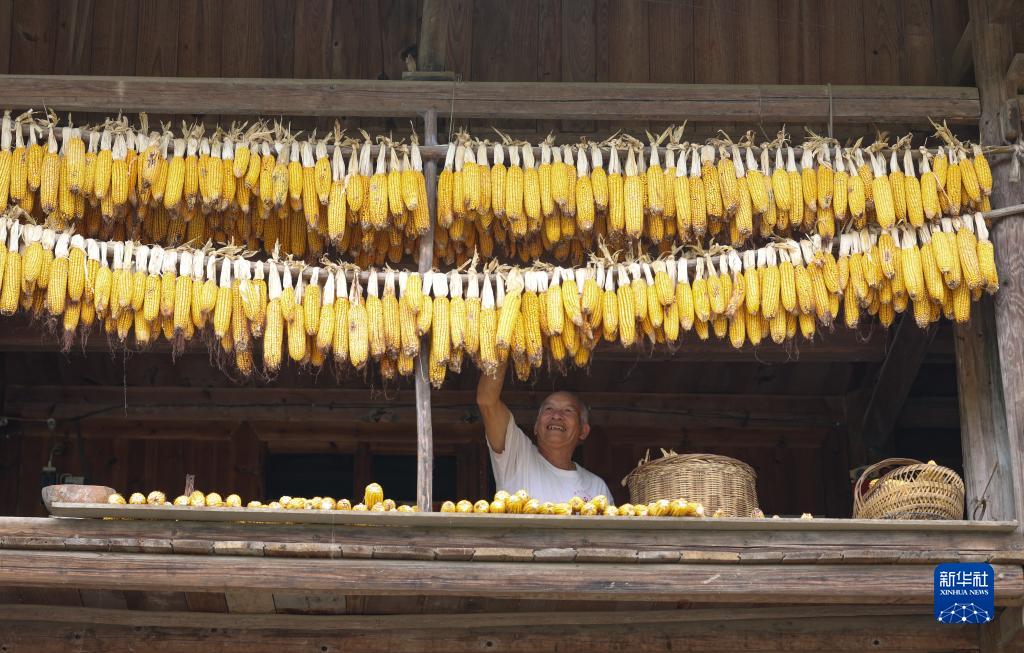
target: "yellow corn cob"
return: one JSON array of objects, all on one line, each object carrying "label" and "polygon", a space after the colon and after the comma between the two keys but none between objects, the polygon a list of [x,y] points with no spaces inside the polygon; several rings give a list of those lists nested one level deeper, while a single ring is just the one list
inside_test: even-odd
[{"label": "yellow corn cob", "polygon": [[967,197],[974,206],[979,206],[982,196],[982,192],[977,171],[974,165],[967,155],[966,151],[961,149],[957,155],[957,165],[959,169],[962,185]]},{"label": "yellow corn cob", "polygon": [[[854,150],[855,169],[863,184],[863,188],[865,197],[865,206],[868,208],[874,208],[873,185],[874,174],[872,166],[863,160],[863,152],[859,147]],[[869,158],[873,155],[869,151]]]},{"label": "yellow corn cob", "polygon": [[[434,281],[433,319],[430,329],[430,361],[431,367],[438,366],[442,368],[449,362],[452,356],[452,335],[450,319],[451,315],[449,308],[449,299],[444,293],[446,285],[443,275],[438,275]],[[431,383],[437,384],[438,379],[436,373],[431,372]],[[438,291],[438,283],[442,288]],[[438,380],[443,381],[443,376]]]},{"label": "yellow corn cob", "polygon": [[931,230],[931,249],[937,266],[939,270],[944,276],[950,275],[957,263],[956,252],[954,245],[951,241],[952,235],[952,230],[949,218],[943,218],[942,223],[942,229],[937,222]]},{"label": "yellow corn cob", "polygon": [[959,324],[965,324],[970,321],[971,297],[970,291],[965,284],[961,284],[957,288],[952,290],[953,314],[954,321]]},{"label": "yellow corn cob", "polygon": [[[500,303],[495,342],[499,352],[506,350],[510,347],[512,339],[512,332],[516,322],[519,318],[523,284],[522,279],[511,273],[507,281],[508,287],[503,299]],[[501,297],[500,291],[497,296]]]},{"label": "yellow corn cob", "polygon": [[[390,159],[389,168],[387,174],[387,183],[388,209],[393,219],[397,221],[403,218],[406,208],[403,196],[403,185],[401,167],[397,154],[397,150],[393,145],[390,149]],[[475,177],[475,165],[473,168]]]},{"label": "yellow corn cob", "polygon": [[648,313],[647,300],[647,285],[642,276],[642,267],[637,263],[632,263],[629,268],[632,276],[631,290],[634,296],[634,310],[637,322],[642,321],[646,318]]},{"label": "yellow corn cob", "polygon": [[658,146],[654,137],[649,135],[650,143],[650,159],[645,175],[645,180],[647,192],[646,210],[651,216],[661,217],[664,213],[665,183],[664,172],[660,164]]},{"label": "yellow corn cob", "polygon": [[897,222],[904,222],[907,218],[908,206],[907,206],[905,173],[899,167],[899,159],[896,158],[896,150],[893,150],[892,156],[889,163],[889,186],[892,191],[893,199],[893,212],[895,213]]},{"label": "yellow corn cob", "polygon": [[939,186],[943,187],[946,185],[949,162],[943,149],[940,145],[936,154],[932,159],[932,166]]},{"label": "yellow corn cob", "polygon": [[915,174],[911,155],[908,149],[904,156],[903,194],[905,198],[906,210],[906,217],[912,227],[921,227],[924,223],[924,212],[921,185]]},{"label": "yellow corn cob", "polygon": [[[350,349],[349,338],[349,302],[345,272],[339,269],[335,276],[335,291],[334,314],[335,324],[332,331],[333,335],[331,347],[334,354],[335,363],[343,364],[348,362]],[[416,340],[418,346],[418,336]]]},{"label": "yellow corn cob", "polygon": [[629,238],[636,239],[641,237],[643,226],[643,201],[641,187],[641,180],[637,172],[634,150],[630,148],[627,158],[623,190],[624,205],[623,203],[624,225],[626,234]]},{"label": "yellow corn cob", "polygon": [[[418,185],[419,181],[418,177],[422,175],[419,168],[415,168],[410,161],[408,150],[403,152],[403,158],[401,168],[401,189],[402,203],[408,211],[415,211],[418,207],[419,198],[418,191]],[[417,142],[414,137],[413,143],[414,155],[418,163],[420,159],[419,151]]]},{"label": "yellow corn cob", "polygon": [[999,283],[998,274],[994,258],[994,248],[989,236],[987,226],[981,213],[973,216],[977,238],[977,255],[980,273],[984,280],[986,292],[993,293],[998,289]]},{"label": "yellow corn cob", "polygon": [[[180,265],[178,274],[175,278],[174,290],[172,294],[173,300],[173,330],[175,337],[188,337],[189,330],[193,328],[193,324],[190,318],[191,298],[191,279],[188,274],[191,260],[190,252],[182,252],[179,261]],[[96,287],[99,292],[99,280]]]},{"label": "yellow corn cob", "polygon": [[483,373],[493,377],[497,372],[499,364],[496,342],[497,317],[494,305],[494,297],[489,278],[489,274],[485,272],[481,301],[479,341],[480,359],[480,368]]},{"label": "yellow corn cob", "polygon": [[602,303],[601,308],[602,314],[602,336],[606,342],[613,342],[617,340],[618,336],[619,323],[618,302],[614,282],[614,270],[610,270],[606,275],[604,289],[602,293]]},{"label": "yellow corn cob", "polygon": [[[386,349],[386,344],[384,332],[384,321],[383,308],[379,295],[377,274],[375,270],[370,270],[365,301],[365,307],[367,319],[367,333],[369,352],[370,357],[376,361],[380,361],[384,356]],[[437,310],[447,310],[447,305],[440,309],[435,301],[434,327],[436,330]]]},{"label": "yellow corn cob", "polygon": [[594,202],[595,207],[597,211],[602,213],[608,210],[609,202],[609,192],[608,177],[603,165],[603,157],[599,145],[591,143],[590,147],[591,159],[591,169],[590,176]]},{"label": "yellow corn cob", "polygon": [[336,245],[340,244],[344,237],[347,224],[346,205],[344,194],[345,192],[344,182],[340,181],[334,181],[330,189],[327,208],[328,228],[328,236]]},{"label": "yellow corn cob", "polygon": [[[753,213],[760,215],[768,211],[770,183],[763,172],[759,169],[751,148],[746,148],[746,171],[747,189],[751,199]],[[767,151],[765,151],[765,157],[767,157]]]},{"label": "yellow corn cob", "polygon": [[[231,263],[228,259],[223,259],[221,268],[220,279],[217,290],[217,296],[213,314],[214,333],[217,338],[225,338],[230,332],[232,313],[232,296]],[[177,318],[178,309],[176,306],[175,313]]]},{"label": "yellow corn cob", "polygon": [[804,186],[802,176],[796,165],[794,152],[792,147],[788,147],[788,157],[786,167],[787,177],[789,184],[791,200],[792,205],[790,211],[790,224],[794,226],[799,225],[802,220],[803,212],[803,200],[804,196],[803,187]]},{"label": "yellow corn cob", "polygon": [[721,218],[725,215],[724,211],[721,184],[717,168],[714,163],[714,148],[710,146],[703,146],[700,152],[700,175],[705,193],[704,207],[707,215],[717,218]]},{"label": "yellow corn cob", "polygon": [[419,312],[417,314],[417,334],[422,337],[430,332],[433,315],[432,301],[428,294],[429,289],[429,285],[424,285],[424,291]]},{"label": "yellow corn cob", "polygon": [[625,229],[625,201],[624,180],[621,173],[617,148],[613,143],[611,150],[611,157],[608,174],[608,211],[607,226],[610,233],[623,233]]},{"label": "yellow corn cob", "polygon": [[555,207],[555,202],[552,193],[552,176],[551,149],[550,145],[552,138],[550,136],[541,143],[541,162],[538,168],[538,184],[540,199],[541,214],[546,218],[550,218],[554,215]]},{"label": "yellow corn cob", "polygon": [[[480,365],[481,300],[479,293],[479,284],[476,271],[471,269],[469,273],[469,283],[467,296],[465,300],[464,350]],[[403,347],[405,348],[406,339],[405,332],[405,324],[403,320]],[[406,293],[403,292],[402,299],[406,299]],[[537,301],[535,293],[533,301]],[[408,281],[405,286],[408,290]]]},{"label": "yellow corn cob", "polygon": [[[163,203],[167,209],[174,209],[180,202],[183,194],[186,174],[186,166],[184,157],[186,145],[184,139],[175,139],[173,155],[168,165],[167,180],[164,190]],[[100,166],[97,159],[97,188],[99,183]]]},{"label": "yellow corn cob", "polygon": [[490,180],[491,184],[491,205],[492,211],[495,217],[502,218],[505,216],[505,204],[506,192],[505,188],[507,173],[507,169],[504,163],[504,151],[501,144],[499,143],[494,145],[494,163],[491,168]]},{"label": "yellow corn cob", "polygon": [[624,267],[619,266],[618,271],[617,286],[618,330],[620,343],[625,347],[631,347],[636,341],[636,323],[637,319],[634,294]]},{"label": "yellow corn cob", "polygon": [[[42,162],[41,175],[39,190],[40,208],[48,215],[56,209],[57,205],[60,176],[61,160],[58,154],[57,143],[51,126],[49,133],[47,149]],[[5,166],[9,184],[10,160],[10,154],[8,151],[5,158],[6,162]],[[6,196],[7,192],[5,188],[4,193],[4,206],[7,202]]]},{"label": "yellow corn cob", "polygon": [[366,309],[358,282],[358,275],[354,275],[349,298],[348,319],[349,360],[353,368],[361,371],[367,362],[369,349],[367,315]]},{"label": "yellow corn cob", "polygon": [[60,236],[56,243],[54,258],[49,271],[49,277],[46,290],[46,307],[49,314],[53,316],[61,316],[65,309],[69,271],[69,246],[70,236],[65,233]]},{"label": "yellow corn cob", "polygon": [[828,146],[824,146],[817,151],[818,165],[816,171],[817,207],[819,209],[831,208],[832,204],[835,187],[835,174],[829,154]]},{"label": "yellow corn cob", "polygon": [[[692,285],[692,290],[695,318],[701,322],[706,322],[710,320],[711,314],[711,307],[708,288],[708,282],[704,277],[705,259],[697,259],[695,279]],[[711,268],[709,275],[714,277],[714,272]]]},{"label": "yellow corn cob", "polygon": [[542,215],[542,203],[538,170],[534,164],[534,156],[530,145],[525,143],[522,147],[523,165],[523,208],[528,221],[539,221]]},{"label": "yellow corn cob", "polygon": [[728,334],[731,345],[736,349],[741,349],[744,345],[746,341],[746,311],[737,311],[734,315],[728,322]]},{"label": "yellow corn cob", "polygon": [[242,305],[241,293],[239,289],[240,285],[240,279],[236,278],[232,280],[231,295],[231,330],[229,335],[233,343],[235,352],[249,352],[249,347],[250,331],[247,319],[244,314],[244,309]]},{"label": "yellow corn cob", "polygon": [[851,180],[844,161],[844,157],[840,147],[837,145],[834,161],[835,163],[835,171],[833,175],[833,187],[831,196],[833,213],[838,220],[845,220],[849,206],[849,189]]},{"label": "yellow corn cob", "polygon": [[744,241],[752,235],[753,229],[753,213],[752,200],[750,194],[746,177],[740,177],[737,181],[737,193],[739,200],[738,207],[735,213],[734,224],[740,237]]},{"label": "yellow corn cob", "polygon": [[880,227],[884,229],[892,228],[896,221],[896,215],[893,196],[893,190],[889,179],[885,174],[880,163],[872,153],[871,160],[874,177],[871,185],[877,220]]},{"label": "yellow corn cob", "polygon": [[778,267],[779,272],[780,290],[780,301],[782,306],[786,312],[791,314],[796,312],[797,308],[797,290],[795,272],[793,264],[790,259],[789,253],[785,249],[781,249],[777,252],[781,259],[780,263]]},{"label": "yellow corn cob", "polygon": [[81,299],[85,289],[86,262],[85,243],[84,239],[80,235],[76,235],[71,238],[70,243],[71,247],[69,255],[68,278],[68,298],[73,302],[77,302]]},{"label": "yellow corn cob", "polygon": [[386,170],[386,148],[382,146],[379,151],[376,169],[369,182],[367,212],[368,210],[368,223],[363,225],[365,229],[367,225],[380,231],[388,226],[388,186]]},{"label": "yellow corn cob", "polygon": [[976,144],[971,144],[973,157],[972,162],[982,195],[986,197],[991,194],[993,181],[990,166],[981,148]]},{"label": "yellow corn cob", "polygon": [[[951,215],[959,215],[962,201],[962,186],[961,167],[954,161],[950,161],[946,168],[944,191],[943,195],[948,201],[948,213]],[[957,156],[951,150],[951,157]]]},{"label": "yellow corn cob", "polygon": [[940,215],[940,203],[938,195],[939,184],[937,175],[929,168],[928,156],[927,151],[922,148],[921,157],[921,173],[920,180],[922,205],[924,216],[929,221],[934,219]]},{"label": "yellow corn cob", "polygon": [[817,176],[814,167],[813,153],[810,147],[805,144],[802,155],[800,167],[801,179],[801,185],[803,196],[803,202],[807,211],[816,211],[818,208]]},{"label": "yellow corn cob", "polygon": [[788,177],[783,160],[782,150],[781,146],[776,152],[775,166],[772,172],[770,180],[776,206],[778,211],[783,212],[787,212],[791,210],[792,206],[791,191]]},{"label": "yellow corn cob", "polygon": [[523,171],[519,164],[519,151],[515,146],[510,149],[511,164],[508,169],[504,183],[505,194],[504,199],[504,211],[515,235],[520,238],[526,236],[526,226],[527,222],[523,214],[524,180]]},{"label": "yellow corn cob", "polygon": [[594,195],[591,180],[587,167],[587,158],[585,152],[581,149],[578,158],[577,172],[578,176],[575,187],[577,211],[576,216],[576,223],[581,233],[588,234],[593,230],[595,221],[595,208]]},{"label": "yellow corn cob", "polygon": [[919,234],[921,239],[920,252],[920,263],[928,295],[934,302],[942,302],[947,290],[940,271],[936,263],[930,236],[923,227]]},{"label": "yellow corn cob", "polygon": [[[793,266],[795,287],[797,299],[797,305],[801,314],[810,315],[816,310],[816,295],[814,289],[813,281],[808,270],[803,264],[798,263]],[[822,297],[827,303],[827,294]]]},{"label": "yellow corn cob", "polygon": [[301,310],[296,310],[291,322],[285,324],[287,332],[287,341],[289,358],[293,361],[301,364],[305,362],[309,354],[308,340],[305,332],[304,317],[304,312]]},{"label": "yellow corn cob", "polygon": [[[9,180],[9,196],[12,203],[20,203],[26,196],[28,171],[28,151],[23,142],[21,121],[17,120],[14,127],[15,133],[15,147],[10,156]],[[2,194],[4,185],[2,169],[0,169],[0,194]],[[0,168],[3,167],[3,154],[0,150]],[[6,207],[6,201],[1,205]]]},{"label": "yellow corn cob", "polygon": [[63,134],[69,138],[66,147],[65,157],[67,162],[69,185],[72,193],[77,194],[81,193],[83,189],[85,177],[85,144],[81,137],[80,129],[68,129]]},{"label": "yellow corn cob", "polygon": [[[270,158],[269,149],[264,153],[262,147],[267,143],[257,143],[253,142],[250,149],[246,169],[244,173],[244,181],[241,185],[248,189],[257,196],[261,196],[264,167],[265,162],[263,157]],[[272,164],[267,170],[268,173],[272,173],[273,167]],[[236,151],[236,165],[239,160],[237,149]]]},{"label": "yellow corn cob", "polygon": [[964,281],[970,291],[981,288],[986,284],[980,270],[978,255],[978,242],[973,232],[964,225],[967,220],[973,225],[972,216],[968,216],[965,221],[958,218],[954,219],[956,251],[960,268],[963,274]]}]

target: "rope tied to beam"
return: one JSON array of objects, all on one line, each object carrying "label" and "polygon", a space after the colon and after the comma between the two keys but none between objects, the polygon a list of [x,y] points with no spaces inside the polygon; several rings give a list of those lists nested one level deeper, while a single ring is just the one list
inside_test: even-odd
[{"label": "rope tied to beam", "polygon": [[1024,141],[1019,135],[1017,141],[1009,146],[1012,155],[1011,168],[1009,180],[1015,183],[1021,181],[1021,161],[1024,160]]},{"label": "rope tied to beam", "polygon": [[973,508],[971,514],[972,521],[979,521],[983,519],[987,511],[988,503],[988,493],[993,479],[999,467],[998,459],[993,465],[992,470],[980,497],[975,499]]}]

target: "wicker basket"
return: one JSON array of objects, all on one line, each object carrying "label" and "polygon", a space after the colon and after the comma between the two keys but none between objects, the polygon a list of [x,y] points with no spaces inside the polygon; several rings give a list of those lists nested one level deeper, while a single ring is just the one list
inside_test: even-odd
[{"label": "wicker basket", "polygon": [[[869,519],[954,520],[963,520],[965,488],[963,481],[953,470],[934,464],[925,464],[913,459],[892,458],[881,461],[865,469],[855,485],[853,514],[854,518]],[[882,474],[873,485],[869,484],[869,477],[878,474]],[[883,474],[884,469],[895,468]]]},{"label": "wicker basket", "polygon": [[742,462],[728,457],[708,454],[678,454],[662,449],[663,458],[651,462],[649,452],[633,471],[622,480],[622,485],[629,487],[631,503],[643,504],[662,499],[683,499],[700,502],[708,516],[716,514],[723,517],[749,517],[760,515],[756,492],[756,474],[750,466]]}]

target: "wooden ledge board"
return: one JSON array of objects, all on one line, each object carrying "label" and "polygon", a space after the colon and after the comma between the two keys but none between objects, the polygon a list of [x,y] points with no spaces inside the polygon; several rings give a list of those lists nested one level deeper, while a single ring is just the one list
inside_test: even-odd
[{"label": "wooden ledge board", "polygon": [[[724,611],[717,608],[696,608],[669,610],[620,610],[577,612],[507,612],[500,614],[477,614],[470,619],[464,614],[392,614],[370,615],[263,614],[191,612],[152,610],[106,609],[88,607],[21,605],[4,605],[1,618],[6,621],[49,622],[160,627],[173,623],[184,623],[193,628],[227,628],[254,630],[317,630],[325,632],[342,632],[354,630],[463,629],[469,626],[485,628],[506,627],[583,626],[752,621],[776,621],[794,618],[792,609],[784,607],[737,608]],[[902,616],[932,616],[931,611],[918,606],[805,606],[800,609],[799,619],[806,619]]]},{"label": "wooden ledge board", "polygon": [[[233,558],[191,555],[4,550],[0,572],[0,585],[20,587],[141,590],[166,592],[285,591],[325,591],[365,595],[483,596],[497,598],[565,600],[684,601],[778,603],[781,596],[788,603],[867,604],[931,604],[933,600],[933,567],[925,565],[844,565],[614,564],[470,562],[358,559],[311,560],[279,557]],[[992,565],[996,575],[995,594],[998,605],[1017,604],[1024,595],[1024,576],[1020,565]]]},{"label": "wooden ledge board", "polygon": [[430,513],[372,513],[368,512],[230,508],[198,508],[171,506],[84,504],[54,502],[50,510],[53,517],[92,518],[130,518],[141,520],[273,523],[385,526],[421,526],[493,529],[514,527],[616,530],[675,530],[770,531],[866,531],[883,532],[904,531],[927,532],[1011,532],[1016,529],[1017,521],[945,521],[821,519],[676,518],[672,517],[640,518],[593,516],[589,517],[537,515]]},{"label": "wooden ledge board", "polygon": [[801,123],[831,119],[836,123],[891,122],[926,125],[929,116],[955,123],[977,123],[981,111],[977,88],[967,87],[884,86],[652,84],[625,83],[449,82],[374,80],[131,77],[0,75],[5,101],[11,109],[47,106],[57,111],[130,112],[146,111],[157,114],[220,114],[340,116],[415,116],[430,110],[459,118],[629,120],[685,120],[703,122],[778,122]]}]

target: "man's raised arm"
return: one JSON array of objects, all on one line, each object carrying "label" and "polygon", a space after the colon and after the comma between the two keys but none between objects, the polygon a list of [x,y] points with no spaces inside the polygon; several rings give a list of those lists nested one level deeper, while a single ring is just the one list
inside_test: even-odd
[{"label": "man's raised arm", "polygon": [[494,378],[482,373],[477,387],[477,402],[483,421],[488,442],[492,450],[496,453],[502,453],[505,448],[506,434],[511,414],[507,406],[502,402],[500,397],[507,368],[507,362],[499,368]]}]

